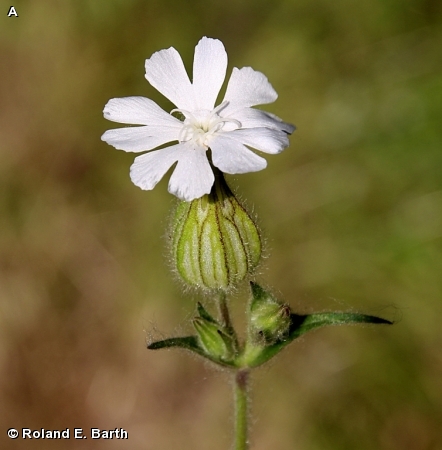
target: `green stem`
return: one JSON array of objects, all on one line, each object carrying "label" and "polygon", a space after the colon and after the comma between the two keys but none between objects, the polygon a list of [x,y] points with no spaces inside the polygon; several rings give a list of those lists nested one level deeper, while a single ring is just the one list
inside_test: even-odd
[{"label": "green stem", "polygon": [[219,296],[219,309],[222,322],[234,340],[236,351],[237,352],[239,348],[239,344],[238,339],[231,320],[229,311],[227,303],[227,296],[224,291],[220,291]]},{"label": "green stem", "polygon": [[246,450],[249,448],[248,435],[248,396],[247,387],[249,374],[249,370],[238,370],[235,375],[235,389],[234,387],[235,403],[235,450]]},{"label": "green stem", "polygon": [[219,307],[220,313],[224,326],[229,329],[232,329],[232,325],[228,308],[227,303],[227,297],[225,292],[224,291],[220,291],[219,298]]}]

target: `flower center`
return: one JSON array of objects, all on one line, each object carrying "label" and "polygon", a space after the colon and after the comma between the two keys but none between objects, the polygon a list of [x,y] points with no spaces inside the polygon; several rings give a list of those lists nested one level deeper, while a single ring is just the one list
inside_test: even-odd
[{"label": "flower center", "polygon": [[178,112],[182,113],[185,117],[182,128],[179,135],[179,141],[184,142],[192,140],[198,145],[207,149],[209,146],[209,142],[214,135],[224,129],[224,131],[231,131],[241,127],[241,123],[235,119],[222,117],[217,113],[226,106],[228,102],[223,102],[211,111],[207,110],[199,110],[191,112],[180,109],[172,109],[171,114]]}]

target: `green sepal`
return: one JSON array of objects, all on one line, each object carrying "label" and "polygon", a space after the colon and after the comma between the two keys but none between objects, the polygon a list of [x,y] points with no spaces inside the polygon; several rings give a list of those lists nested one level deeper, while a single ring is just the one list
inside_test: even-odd
[{"label": "green sepal", "polygon": [[206,320],[209,322],[214,323],[218,323],[207,311],[199,301],[197,305],[197,310],[199,315],[201,318]]},{"label": "green sepal", "polygon": [[248,275],[252,274],[260,261],[262,246],[259,230],[251,217],[237,199],[227,184],[222,173],[213,166],[215,179],[210,193],[189,202],[179,202],[172,217],[172,222],[170,230],[172,258],[177,273],[186,284],[211,292],[220,291],[229,291]]},{"label": "green sepal", "polygon": [[273,357],[294,340],[304,334],[315,329],[326,326],[346,325],[362,323],[381,324],[393,324],[391,321],[374,316],[356,313],[336,312],[327,312],[323,313],[318,313],[307,315],[290,314],[290,326],[287,334],[283,339],[279,339],[270,345],[266,346],[257,345],[252,343],[247,344],[245,350],[241,356],[240,365],[248,367],[255,367],[264,363]]}]

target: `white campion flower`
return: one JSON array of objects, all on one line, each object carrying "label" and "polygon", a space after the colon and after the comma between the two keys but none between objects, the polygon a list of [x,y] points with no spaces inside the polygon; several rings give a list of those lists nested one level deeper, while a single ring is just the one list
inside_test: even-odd
[{"label": "white campion flower", "polygon": [[[275,102],[277,94],[265,76],[249,67],[234,68],[223,100],[215,107],[216,100],[225,78],[227,65],[227,54],[221,41],[203,37],[196,46],[193,67],[193,82],[191,83],[179,54],[173,47],[156,52],[145,62],[146,78],[150,84],[177,106],[169,114],[151,100],[143,97],[112,98],[106,105],[103,112],[106,119],[119,123],[142,125],[137,127],[128,127],[109,130],[104,133],[101,139],[118,149],[130,152],[149,152],[135,158],[130,170],[131,181],[144,190],[152,190],[173,164],[177,163],[169,182],[168,191],[184,201],[190,201],[209,193],[214,182],[212,164],[225,173],[236,174],[258,171],[266,167],[267,161],[252,151],[248,147],[270,154],[277,154],[289,145],[288,136],[295,128],[274,115],[251,107],[257,105]],[[150,151],[164,144],[178,142],[155,151]],[[206,154],[211,149],[211,163]],[[173,115],[182,116],[183,121]]]}]

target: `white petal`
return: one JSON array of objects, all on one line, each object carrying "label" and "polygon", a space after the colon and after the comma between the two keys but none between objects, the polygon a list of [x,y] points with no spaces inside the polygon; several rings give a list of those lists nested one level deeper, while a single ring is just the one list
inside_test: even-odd
[{"label": "white petal", "polygon": [[137,157],[131,167],[130,172],[130,176],[133,183],[144,190],[152,190],[170,168],[180,157],[183,151],[183,147],[181,143],[176,145],[141,155]]},{"label": "white petal", "polygon": [[256,71],[249,67],[245,67],[241,69],[234,68],[228,84],[226,93],[223,101],[228,101],[229,105],[224,109],[224,114],[229,114],[233,111],[239,108],[248,107],[256,105],[271,103],[277,99],[277,94],[269,82],[266,76],[260,72]]},{"label": "white petal", "polygon": [[215,137],[211,141],[210,146],[212,153],[212,158],[213,164],[223,172],[231,174],[238,174],[258,171],[263,169],[268,165],[265,159],[257,155],[242,144],[228,135],[231,133],[226,133]]},{"label": "white petal", "polygon": [[187,201],[191,201],[204,195],[210,193],[214,180],[214,175],[207,158],[206,149],[196,146],[190,141],[182,145],[186,145],[186,151],[181,155],[177,165],[169,181],[169,192],[175,195],[182,200]]},{"label": "white petal", "polygon": [[290,144],[287,135],[284,131],[274,130],[267,128],[253,128],[251,129],[240,129],[228,132],[223,135],[233,139],[242,144],[249,146],[266,153],[273,154],[279,153]]},{"label": "white petal", "polygon": [[236,111],[228,116],[226,116],[226,109],[228,112],[228,106],[221,113],[222,117],[230,117],[241,122],[241,128],[254,128],[263,127],[277,130],[281,130],[289,134],[293,133],[296,127],[288,123],[284,122],[278,117],[275,115],[258,109],[250,108],[244,108]]},{"label": "white petal", "polygon": [[224,81],[227,67],[227,54],[221,41],[214,39],[203,37],[196,46],[193,67],[193,80],[194,94],[196,102],[196,109],[201,109],[212,110],[219,92]]},{"label": "white petal", "polygon": [[193,93],[193,88],[191,84],[180,55],[172,46],[171,48],[154,53],[151,57],[145,61],[145,68],[146,72],[145,76],[149,83],[167,98],[175,104],[178,108],[188,110],[194,110],[195,103]]},{"label": "white petal", "polygon": [[105,106],[103,112],[105,118],[115,122],[130,124],[149,125],[156,125],[177,127],[181,127],[182,123],[177,119],[166,112],[154,102],[147,98],[133,96],[135,97],[128,97],[111,99]]},{"label": "white petal", "polygon": [[137,127],[130,127],[114,129],[106,131],[102,136],[101,139],[117,149],[126,151],[127,152],[138,152],[151,150],[163,144],[173,141],[178,141],[179,133],[179,128],[164,127],[158,126],[141,126]]}]

